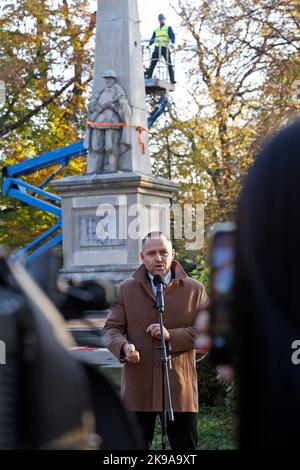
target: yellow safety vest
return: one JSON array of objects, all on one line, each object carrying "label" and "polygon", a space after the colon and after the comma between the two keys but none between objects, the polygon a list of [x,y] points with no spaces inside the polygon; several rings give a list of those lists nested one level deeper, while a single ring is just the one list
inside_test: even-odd
[{"label": "yellow safety vest", "polygon": [[170,43],[170,39],[168,31],[169,30],[169,26],[165,25],[162,28],[158,27],[155,30],[155,41],[154,43],[155,47],[164,46],[168,47]]}]

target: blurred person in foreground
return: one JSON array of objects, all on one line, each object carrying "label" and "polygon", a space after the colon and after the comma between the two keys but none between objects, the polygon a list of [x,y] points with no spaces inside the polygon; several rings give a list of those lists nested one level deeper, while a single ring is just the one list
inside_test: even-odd
[{"label": "blurred person in foreground", "polygon": [[157,317],[156,300],[156,289],[153,282],[153,277],[158,274],[163,278],[165,307],[164,318],[164,336],[167,352],[171,357],[172,368],[169,367],[170,386],[174,415],[174,422],[168,422],[167,433],[172,450],[192,450],[196,448],[198,438],[197,429],[198,395],[194,345],[196,334],[194,324],[198,313],[207,299],[206,293],[202,284],[188,276],[179,263],[174,260],[175,253],[170,240],[162,232],[151,232],[143,239],[141,257],[142,263],[131,278],[121,283],[117,296],[117,300],[110,313],[104,328],[109,340],[108,348],[124,365],[121,388],[123,397],[129,409],[135,412],[145,437],[146,447],[150,448],[154,434],[156,415],[162,412],[162,367],[160,345],[160,330]]},{"label": "blurred person in foreground", "polygon": [[[299,302],[300,264],[300,121],[296,121],[278,134],[263,148],[249,172],[239,203],[236,238],[235,275],[233,323],[237,341],[237,362],[236,373],[239,385],[240,449],[284,450],[297,448],[299,444],[300,398],[300,367],[296,347],[300,345],[300,325]],[[204,312],[197,318],[197,324],[201,346],[209,346],[209,312]],[[220,375],[223,380],[228,380],[232,375],[232,366],[221,366]]]}]

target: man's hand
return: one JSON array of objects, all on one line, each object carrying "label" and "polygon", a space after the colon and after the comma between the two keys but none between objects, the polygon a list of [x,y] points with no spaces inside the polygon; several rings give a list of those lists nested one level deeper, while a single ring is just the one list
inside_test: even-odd
[{"label": "man's hand", "polygon": [[126,361],[130,363],[137,363],[140,361],[140,357],[139,352],[135,350],[135,346],[132,344],[126,343],[123,347],[124,352],[126,357]]},{"label": "man's hand", "polygon": [[[157,339],[161,339],[160,329],[160,325],[158,324],[153,324],[149,325],[146,331],[146,332],[150,334]],[[170,337],[170,335],[168,331],[164,326],[163,328],[164,340],[167,341],[169,341]]]}]

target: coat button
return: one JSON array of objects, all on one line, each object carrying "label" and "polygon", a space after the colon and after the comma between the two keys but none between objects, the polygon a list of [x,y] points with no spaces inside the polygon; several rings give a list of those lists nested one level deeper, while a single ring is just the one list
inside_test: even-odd
[{"label": "coat button", "polygon": [[159,367],[159,362],[155,362],[154,366],[155,364],[155,367]]}]

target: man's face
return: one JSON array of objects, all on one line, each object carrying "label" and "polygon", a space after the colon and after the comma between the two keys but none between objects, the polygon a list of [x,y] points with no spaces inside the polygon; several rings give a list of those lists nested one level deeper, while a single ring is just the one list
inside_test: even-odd
[{"label": "man's face", "polygon": [[168,272],[175,255],[175,251],[172,248],[171,242],[167,240],[163,237],[159,238],[147,239],[144,245],[143,251],[141,253],[141,258],[147,270],[153,275],[160,274],[158,275],[165,276]]},{"label": "man's face", "polygon": [[159,22],[161,26],[165,24],[165,19],[163,18],[158,20],[160,21]]}]

